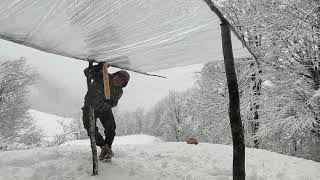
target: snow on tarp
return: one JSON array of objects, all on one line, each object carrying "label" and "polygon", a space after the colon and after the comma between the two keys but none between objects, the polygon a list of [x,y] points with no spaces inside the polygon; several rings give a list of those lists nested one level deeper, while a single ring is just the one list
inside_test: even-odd
[{"label": "snow on tarp", "polygon": [[[221,43],[220,21],[210,10],[202,0],[0,0],[0,38],[38,49],[47,52],[83,60],[94,60],[100,62],[105,62],[120,67],[143,71],[151,71],[180,66],[223,59]],[[243,48],[240,42],[233,38],[234,57],[241,57],[248,56],[247,50]]]}]

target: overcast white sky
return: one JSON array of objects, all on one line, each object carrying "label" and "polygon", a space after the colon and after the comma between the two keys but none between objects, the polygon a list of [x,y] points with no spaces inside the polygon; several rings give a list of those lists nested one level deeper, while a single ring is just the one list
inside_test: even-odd
[{"label": "overcast white sky", "polygon": [[[86,91],[86,80],[83,74],[83,70],[89,63],[82,61],[68,58],[56,55],[46,53],[30,48],[26,47],[2,40],[0,40],[0,60],[20,58],[22,56],[26,58],[30,64],[38,69],[39,73],[43,76],[49,77],[65,85],[66,90],[75,93],[75,95],[79,94],[79,99],[80,105],[83,100],[82,98]],[[194,72],[201,70],[203,64],[201,64],[169,69],[154,72],[154,73],[168,77],[168,79],[164,79],[155,77],[151,77],[131,72],[130,71],[131,78],[129,84],[124,90],[124,94],[119,103],[119,108],[127,110],[133,110],[139,107],[143,107],[144,109],[148,109],[167,94],[169,90],[177,90],[179,91],[187,89],[193,85],[193,80]],[[118,69],[111,68],[110,71],[113,72]]]}]

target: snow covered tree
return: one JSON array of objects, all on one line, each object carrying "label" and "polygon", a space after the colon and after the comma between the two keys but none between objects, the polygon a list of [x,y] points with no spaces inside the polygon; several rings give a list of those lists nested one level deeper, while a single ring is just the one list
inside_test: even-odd
[{"label": "snow covered tree", "polygon": [[138,134],[142,133],[143,129],[145,125],[145,115],[143,109],[140,107],[133,111],[128,111],[120,112],[122,111],[118,108],[114,108],[113,112],[114,112],[115,119],[117,126],[117,130],[116,128],[117,134],[118,135],[123,135]]},{"label": "snow covered tree", "polygon": [[224,67],[222,61],[217,63],[207,63],[203,68],[200,73],[197,74],[196,86],[191,98],[188,103],[188,107],[190,108],[190,113],[194,120],[194,121],[198,122],[197,131],[196,135],[200,141],[208,142],[225,144],[229,144],[231,141],[228,113],[228,98],[226,82]]},{"label": "snow covered tree", "polygon": [[[202,72],[197,73],[197,79],[192,96],[188,104],[191,116],[198,122],[198,135],[202,141],[217,143],[229,144],[231,141],[228,113],[228,91],[223,62],[220,61],[216,62],[207,63],[201,71]],[[250,123],[252,123],[252,110],[250,109],[252,104],[252,93],[253,95],[252,86],[252,75],[255,69],[250,68],[250,65],[255,61],[251,58],[242,58],[244,59],[239,59],[235,62],[239,85],[240,99],[243,124],[247,138],[251,138],[253,136],[249,133],[252,132],[249,128]]]},{"label": "snow covered tree", "polygon": [[188,112],[187,101],[189,97],[189,91],[183,92],[169,91],[168,95],[157,103],[151,110],[146,113],[145,119],[150,122],[145,123],[147,129],[146,133],[160,137],[161,137],[165,140],[170,141],[184,141],[186,137],[192,135],[189,125],[190,119],[188,119]]},{"label": "snow covered tree", "polygon": [[185,117],[185,99],[184,94],[178,92],[170,91],[169,92],[169,93],[165,100],[167,108],[166,110],[167,119],[169,120],[168,125],[170,125],[175,135],[175,141],[180,141],[183,139],[181,135],[182,128],[182,124]]},{"label": "snow covered tree", "polygon": [[142,132],[143,126],[145,121],[145,117],[143,108],[140,107],[138,108],[133,112],[133,116],[136,121],[136,128],[137,126],[135,133],[136,134],[141,134]]},{"label": "snow covered tree", "polygon": [[149,123],[147,123],[146,133],[147,134],[153,135],[157,137],[162,137],[162,132],[160,127],[160,123],[163,118],[162,118],[164,114],[165,110],[165,106],[163,100],[160,100],[159,102],[155,104],[153,108],[146,113],[146,119],[148,119]]},{"label": "snow covered tree", "polygon": [[[318,113],[317,93],[319,89],[320,78],[319,63],[319,36],[320,8],[319,1],[314,0],[310,1],[291,0],[287,1],[282,0],[276,1],[272,0],[244,1],[230,0],[232,1],[223,1],[219,4],[222,10],[226,13],[228,18],[234,27],[238,27],[238,31],[249,45],[256,45],[249,48],[257,55],[261,67],[265,75],[265,82],[270,81],[276,88],[267,90],[264,98],[269,100],[262,105],[260,104],[259,112],[265,115],[259,116],[260,122],[264,123],[264,127],[259,134],[265,138],[268,131],[268,136],[272,136],[280,132],[281,136],[289,136],[284,132],[291,131],[289,134],[294,135],[297,139],[298,134],[319,136],[320,121]],[[280,78],[273,78],[274,74]],[[286,83],[293,83],[291,86]],[[270,123],[267,127],[266,123]],[[286,79],[281,78],[286,76]]]},{"label": "snow covered tree", "polygon": [[[120,108],[114,108],[113,111],[114,116],[116,124],[116,134],[121,136],[122,135],[126,135],[131,134],[129,128],[130,128],[131,120],[130,122],[128,118],[130,117],[130,116],[128,111],[124,112],[122,112],[118,109]],[[97,124],[99,128],[99,129],[103,129],[101,124],[99,121]]]},{"label": "snow covered tree", "polygon": [[[320,142],[317,137],[310,133],[310,129],[316,122],[315,116],[314,112],[318,112],[319,105],[317,98],[317,91],[315,92],[309,83],[305,80],[305,78],[293,73],[289,73],[286,71],[280,71],[272,68],[268,69],[265,69],[267,73],[264,74],[269,76],[267,81],[263,82],[262,87],[263,94],[262,95],[262,105],[260,113],[262,119],[260,128],[257,135],[264,143],[261,147],[281,152],[291,154],[296,154],[299,150],[301,155],[305,155],[310,157],[310,154],[302,149],[310,149],[305,147],[316,147],[316,144]],[[312,151],[320,150],[318,147]]]},{"label": "snow covered tree", "polygon": [[28,66],[25,58],[21,58],[17,60],[7,61],[1,61],[0,64],[0,124],[0,136],[2,141],[18,141],[20,137],[26,138],[28,135],[32,135],[37,134],[38,130],[32,127],[32,121],[28,113],[30,106],[28,99],[29,85],[34,83],[38,76],[35,70]]}]

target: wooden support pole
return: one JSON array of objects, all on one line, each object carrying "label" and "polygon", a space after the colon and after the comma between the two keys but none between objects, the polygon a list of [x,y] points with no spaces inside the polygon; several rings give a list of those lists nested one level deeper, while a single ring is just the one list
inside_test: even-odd
[{"label": "wooden support pole", "polygon": [[103,74],[104,90],[104,94],[106,99],[110,99],[110,88],[109,79],[108,66],[109,68],[108,64],[104,63],[103,66]]},{"label": "wooden support pole", "polygon": [[[88,116],[90,124],[89,130],[88,134],[89,134],[91,146],[92,154],[93,170],[92,174],[93,176],[98,175],[98,165],[97,150],[96,145],[95,132],[96,126],[95,119],[94,110],[91,104],[91,100],[89,100],[88,111]],[[90,73],[87,78],[87,85],[88,91],[89,93],[90,83],[91,85],[91,80]],[[89,62],[89,68],[91,68],[93,64],[92,62]],[[90,95],[89,97],[91,97]]]},{"label": "wooden support pole", "polygon": [[233,143],[233,180],[245,180],[245,150],[244,135],[243,130],[240,113],[240,102],[238,86],[235,68],[234,61],[230,31],[230,27],[229,22],[225,21],[221,23],[221,28],[222,42],[225,70],[227,79],[229,95],[229,115],[232,135]]},{"label": "wooden support pole", "polygon": [[94,110],[92,106],[89,106],[89,112],[90,128],[90,138],[92,153],[93,170],[92,174],[93,176],[98,175],[98,167],[97,150],[96,145],[95,132],[96,126],[94,116]]},{"label": "wooden support pole", "polygon": [[229,115],[232,135],[233,145],[233,180],[245,180],[245,151],[244,134],[241,120],[240,111],[240,102],[238,86],[235,68],[234,64],[234,60],[232,46],[230,28],[247,49],[254,57],[258,64],[257,58],[253,52],[250,49],[246,43],[230,24],[220,11],[214,4],[211,0],[203,0],[209,7],[211,11],[217,15],[221,22],[221,31],[223,52],[225,68],[227,79],[229,95]]}]

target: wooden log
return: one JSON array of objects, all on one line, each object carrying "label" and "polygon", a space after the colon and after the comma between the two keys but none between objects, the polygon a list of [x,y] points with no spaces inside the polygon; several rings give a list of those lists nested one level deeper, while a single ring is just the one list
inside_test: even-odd
[{"label": "wooden log", "polygon": [[96,144],[95,133],[96,125],[94,117],[94,110],[92,106],[89,106],[89,111],[90,129],[90,133],[89,133],[91,145],[92,155],[93,170],[92,174],[93,176],[98,175],[98,164],[97,151]]},{"label": "wooden log", "polygon": [[[88,134],[89,134],[91,146],[92,154],[93,171],[92,174],[93,176],[98,175],[98,163],[97,152],[95,135],[95,131],[96,127],[94,110],[91,104],[92,101],[89,98],[88,116],[90,124],[89,130]],[[87,78],[87,85],[88,91],[91,83],[91,80],[90,73]],[[89,62],[89,67],[92,67],[93,63],[91,62]],[[89,97],[91,97],[90,95]]]}]

